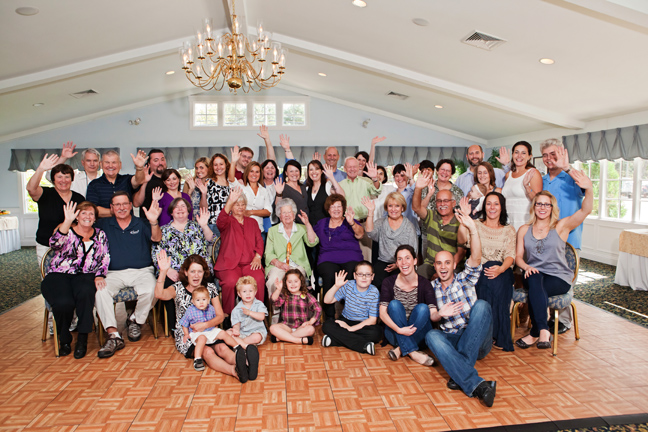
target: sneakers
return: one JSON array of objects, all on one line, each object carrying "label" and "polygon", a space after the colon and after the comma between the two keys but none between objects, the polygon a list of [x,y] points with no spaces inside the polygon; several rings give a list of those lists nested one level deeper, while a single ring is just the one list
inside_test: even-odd
[{"label": "sneakers", "polygon": [[478,397],[484,405],[488,407],[492,407],[496,393],[496,381],[482,381],[473,392],[473,397]]},{"label": "sneakers", "polygon": [[323,347],[327,347],[331,346],[332,342],[331,338],[327,335],[324,335],[321,341],[321,344]]},{"label": "sneakers", "polygon": [[235,372],[240,382],[243,383],[247,382],[249,378],[249,374],[247,365],[246,350],[239,345],[235,349]]},{"label": "sneakers", "polygon": [[132,342],[135,342],[140,340],[142,335],[141,333],[141,329],[140,325],[136,323],[136,322],[129,319],[126,324],[127,326],[127,332],[128,340]]},{"label": "sneakers", "polygon": [[365,351],[370,355],[374,356],[375,354],[375,346],[374,342],[368,342],[365,346]]},{"label": "sneakers", "polygon": [[198,371],[203,371],[205,368],[204,362],[203,362],[202,358],[198,358],[194,360],[193,365],[195,370]]},{"label": "sneakers", "polygon": [[124,348],[125,344],[122,338],[110,334],[108,338],[102,348],[98,352],[98,358],[107,358],[113,356],[115,352]]}]

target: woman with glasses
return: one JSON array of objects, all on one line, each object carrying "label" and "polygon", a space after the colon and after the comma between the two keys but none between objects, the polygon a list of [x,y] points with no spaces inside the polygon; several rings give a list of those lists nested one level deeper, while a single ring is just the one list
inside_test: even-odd
[{"label": "woman with glasses", "polygon": [[507,199],[509,219],[516,231],[529,220],[531,202],[536,194],[542,190],[543,183],[540,173],[536,170],[531,162],[532,158],[532,147],[527,141],[520,141],[515,144],[512,151],[511,170],[506,176],[506,180],[502,192],[503,196]]},{"label": "woman with glasses", "polygon": [[570,231],[579,226],[591,212],[593,207],[593,186],[591,180],[582,172],[574,170],[573,177],[578,186],[586,190],[581,209],[569,217],[559,219],[559,210],[556,199],[552,194],[546,191],[538,192],[532,201],[529,222],[520,228],[517,235],[516,264],[524,271],[525,283],[529,292],[529,310],[532,326],[530,334],[516,341],[516,345],[524,350],[537,343],[539,349],[551,349],[550,333],[547,322],[548,297],[567,293],[571,287],[574,272],[568,266],[565,255],[566,242]]}]

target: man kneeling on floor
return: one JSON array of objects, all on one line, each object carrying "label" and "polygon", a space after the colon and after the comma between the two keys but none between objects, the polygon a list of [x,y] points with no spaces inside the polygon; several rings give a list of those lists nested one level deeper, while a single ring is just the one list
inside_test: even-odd
[{"label": "man kneeling on floor", "polygon": [[481,244],[475,224],[471,217],[457,210],[455,215],[470,232],[470,246],[472,255],[466,262],[465,270],[455,276],[454,271],[456,263],[452,254],[446,251],[439,251],[434,258],[435,269],[438,276],[432,283],[437,300],[437,309],[430,311],[434,322],[441,321],[439,328],[429,331],[426,336],[427,345],[450,376],[447,386],[453,390],[462,390],[468,397],[478,397],[488,408],[493,405],[496,392],[496,381],[486,381],[479,376],[474,366],[477,359],[484,358],[490,351],[492,344],[492,326],[491,307],[487,302],[477,299],[475,287],[481,273]]}]

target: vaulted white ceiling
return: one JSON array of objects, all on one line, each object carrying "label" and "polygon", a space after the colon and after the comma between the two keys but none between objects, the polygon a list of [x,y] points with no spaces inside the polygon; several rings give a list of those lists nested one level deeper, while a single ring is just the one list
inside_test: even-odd
[{"label": "vaulted white ceiling", "polygon": [[[289,51],[287,70],[281,85],[286,89],[364,108],[482,142],[561,126],[567,134],[584,126],[587,121],[648,109],[645,75],[648,68],[648,7],[641,0],[367,0],[367,8],[355,8],[349,0],[236,0],[236,11],[252,31],[259,19]],[[204,17],[213,17],[216,29],[228,27],[230,7],[225,0],[195,0],[189,1],[151,0],[99,2],[32,0],[3,0],[0,8],[0,141],[32,132],[197,92],[181,71],[177,50],[200,25]],[[508,41],[491,52],[459,42],[476,30]],[[24,6],[36,7],[41,11],[35,16],[19,16],[14,9]],[[93,88],[100,94],[77,100],[69,94]],[[391,91],[409,95],[408,100],[398,100],[385,95]],[[411,23],[415,17],[430,21],[426,28]],[[553,58],[556,64],[549,66],[539,63],[540,58]]]}]

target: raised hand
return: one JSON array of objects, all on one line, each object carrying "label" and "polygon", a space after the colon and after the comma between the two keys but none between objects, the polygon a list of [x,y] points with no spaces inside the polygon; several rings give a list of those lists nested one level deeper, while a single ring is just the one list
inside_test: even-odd
[{"label": "raised hand", "polygon": [[64,214],[64,221],[68,224],[70,224],[74,222],[80,212],[80,211],[76,210],[77,204],[76,202],[71,201],[66,204],[65,204],[63,208]]},{"label": "raised hand", "polygon": [[556,147],[556,152],[557,158],[555,162],[555,166],[563,170],[567,170],[570,167],[568,151],[564,148],[560,147]]},{"label": "raised hand", "polygon": [[319,152],[315,152],[313,155],[312,160],[322,161],[321,160],[321,156]]},{"label": "raised hand", "polygon": [[371,145],[374,146],[380,142],[384,141],[387,138],[385,137],[379,137],[377,136],[373,138],[371,142]]},{"label": "raised hand", "polygon": [[196,186],[196,184],[193,178],[194,177],[188,176],[185,181],[186,184],[189,189],[187,194],[191,194],[195,188]]},{"label": "raised hand", "polygon": [[405,171],[408,178],[409,179],[413,179],[414,175],[414,169],[413,165],[409,163],[405,163]]},{"label": "raised hand", "polygon": [[439,309],[438,313],[443,317],[449,317],[454,316],[460,313],[463,308],[464,302],[456,302],[454,303],[446,303]]},{"label": "raised hand", "polygon": [[158,201],[154,200],[153,200],[148,210],[144,207],[141,207],[141,211],[142,209],[150,223],[157,222],[162,211],[158,203]]},{"label": "raised hand", "polygon": [[427,172],[427,173],[420,173],[416,181],[415,187],[418,188],[423,188],[429,186],[429,185],[433,178],[431,173]]},{"label": "raised hand", "polygon": [[242,194],[243,193],[242,188],[236,186],[230,188],[230,193],[227,201],[230,201],[235,204]]},{"label": "raised hand", "polygon": [[365,206],[370,214],[374,212],[375,210],[375,201],[364,195],[361,199],[362,204]]},{"label": "raised hand", "polygon": [[459,203],[460,208],[462,212],[466,215],[470,215],[472,208],[469,202],[469,198],[467,197],[462,197]]},{"label": "raised hand", "polygon": [[499,157],[495,158],[504,166],[509,164],[511,160],[510,154],[507,148],[503,146],[500,149],[499,153]]},{"label": "raised hand", "polygon": [[458,221],[463,225],[469,230],[472,232],[477,229],[476,226],[475,222],[470,216],[470,211],[467,213],[465,213],[461,210],[455,210],[455,215]]},{"label": "raised hand", "polygon": [[64,144],[62,150],[61,154],[61,158],[66,159],[70,159],[75,156],[78,152],[74,152],[76,145],[74,145],[72,141],[68,141],[68,142]]},{"label": "raised hand", "polygon": [[136,156],[131,153],[130,155],[136,168],[143,168],[146,164],[148,157],[144,151],[140,150],[139,149]]},{"label": "raised hand", "polygon": [[257,135],[263,139],[265,140],[269,140],[270,138],[268,128],[266,125],[261,125],[259,129],[259,133]]},{"label": "raised hand", "polygon": [[199,214],[197,215],[196,220],[201,227],[208,225],[210,217],[210,215],[209,211],[205,208],[200,208]]},{"label": "raised hand", "polygon": [[199,178],[195,180],[195,184],[198,189],[201,193],[201,194],[205,195],[208,193],[207,186],[206,182],[203,180]]},{"label": "raised hand", "polygon": [[347,221],[350,225],[353,225],[354,221],[355,212],[351,206],[347,206],[346,212],[345,213],[345,217]]},{"label": "raised hand", "polygon": [[230,159],[232,164],[236,164],[240,158],[240,153],[238,144],[231,149],[231,157]]},{"label": "raised hand", "polygon": [[156,254],[158,266],[160,270],[161,271],[168,270],[171,266],[171,258],[167,256],[167,252],[163,249],[156,253]]},{"label": "raised hand", "polygon": [[281,291],[283,287],[283,282],[281,278],[276,278],[275,283],[276,292],[277,291]]},{"label": "raised hand", "polygon": [[152,200],[156,202],[160,200],[161,199],[163,195],[162,189],[161,187],[157,187],[152,190]]},{"label": "raised hand", "polygon": [[59,156],[55,154],[50,155],[46,154],[45,155],[43,159],[39,165],[38,168],[44,171],[46,171],[50,170],[58,164]]},{"label": "raised hand", "polygon": [[573,173],[573,178],[577,185],[583,189],[592,189],[593,185],[591,180],[583,171],[573,169],[570,173]]},{"label": "raised hand", "polygon": [[283,194],[284,189],[284,185],[285,185],[281,177],[277,177],[274,182],[276,193],[280,195]]},{"label": "raised hand", "polygon": [[377,169],[375,164],[371,162],[367,162],[366,166],[367,170],[367,175],[373,180],[378,178]]},{"label": "raised hand", "polygon": [[280,146],[285,150],[283,151],[289,151],[290,149],[290,139],[288,135],[281,134],[279,138],[280,138],[279,142]]},{"label": "raised hand", "polygon": [[307,214],[302,210],[300,210],[298,216],[299,218],[306,227],[311,224],[310,223],[310,222]]},{"label": "raised hand", "polygon": [[343,270],[341,270],[335,274],[335,283],[334,285],[338,287],[338,288],[344,286],[347,282],[347,272]]}]

